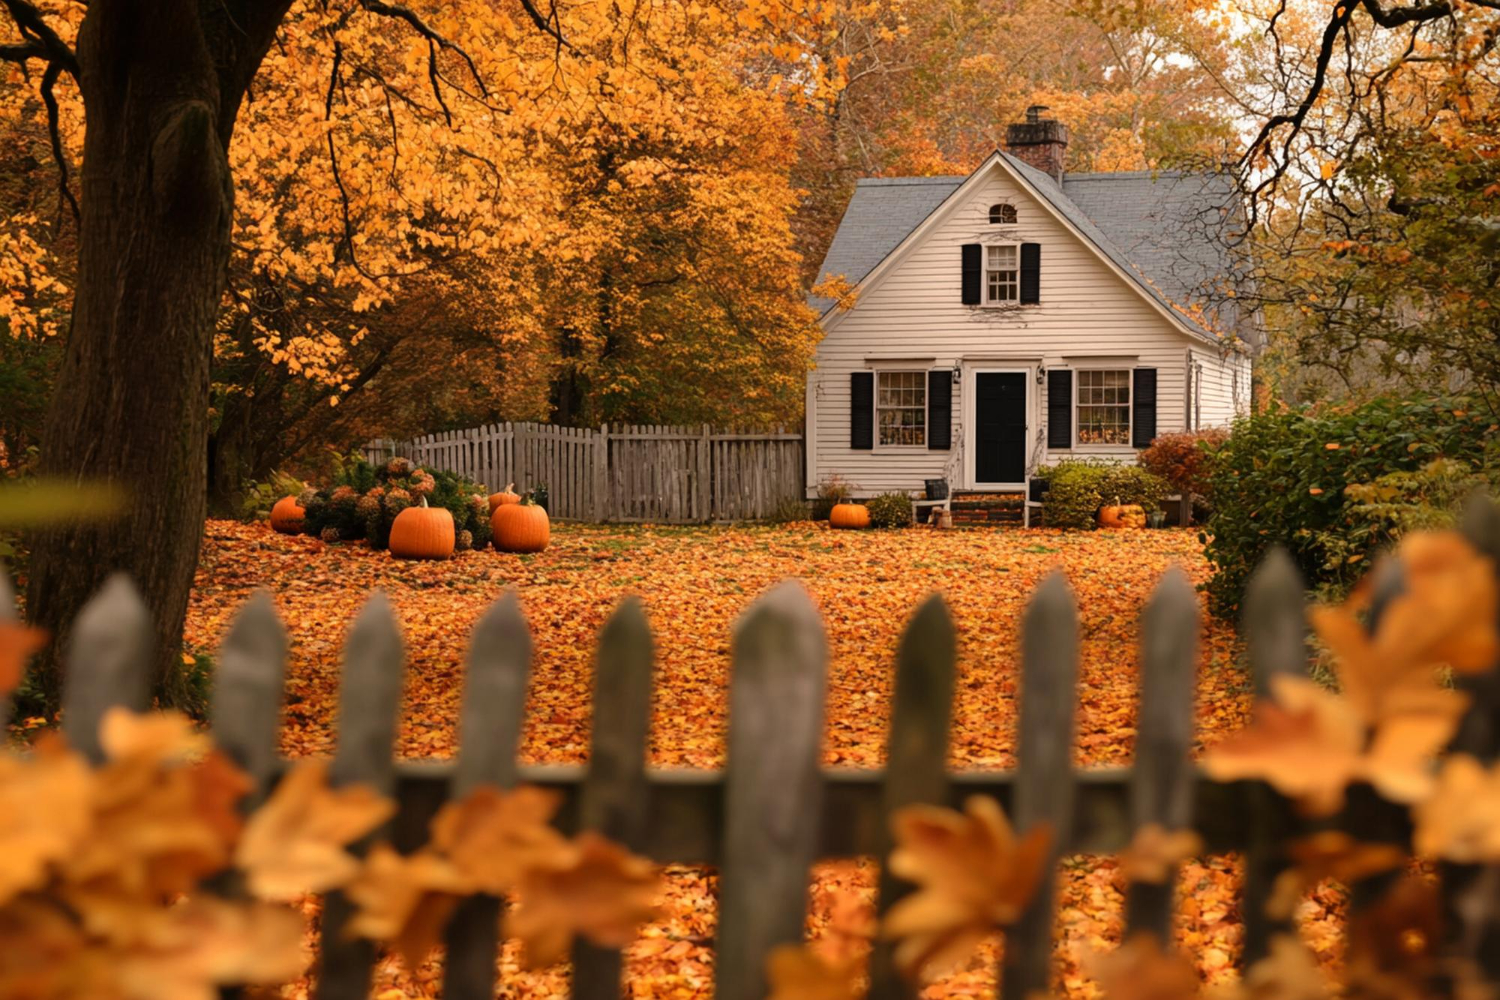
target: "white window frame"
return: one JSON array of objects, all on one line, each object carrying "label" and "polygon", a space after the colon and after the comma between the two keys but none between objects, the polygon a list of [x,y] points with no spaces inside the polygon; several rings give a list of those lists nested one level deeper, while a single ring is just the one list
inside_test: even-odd
[{"label": "white window frame", "polygon": [[[1021,242],[1004,240],[983,243],[983,255],[981,273],[981,304],[986,307],[999,308],[1016,306],[1020,304],[1021,281]],[[996,300],[990,298],[990,276],[992,272],[990,265],[990,253],[992,248],[1006,248],[1013,248],[1015,254],[1014,281],[1014,298]]]},{"label": "white window frame", "polygon": [[[890,365],[874,368],[874,404],[872,416],[873,422],[874,451],[928,451],[929,429],[927,423],[930,412],[929,383],[929,369],[924,367],[913,367],[906,365]],[[880,415],[882,410],[880,386],[882,375],[915,374],[920,378],[922,422],[922,439],[920,444],[902,443],[886,443],[882,440]],[[917,407],[892,407],[884,409],[917,409]]]},{"label": "white window frame", "polygon": [[[991,225],[1017,225],[1019,216],[1018,211],[1014,204],[1007,202],[998,202],[990,205],[986,213],[986,217]],[[993,219],[996,208],[1002,210],[1000,214],[1004,214],[1003,210],[1008,208],[1012,217],[1009,221],[1003,219]]]},{"label": "white window frame", "polygon": [[[1073,427],[1073,445],[1075,449],[1120,452],[1134,452],[1133,442],[1134,384],[1134,366],[1094,365],[1089,367],[1073,369],[1073,406],[1071,415]],[[1117,406],[1121,404],[1107,404],[1083,403],[1081,399],[1083,374],[1095,372],[1123,372],[1126,376],[1126,401],[1124,405],[1126,411],[1125,440],[1123,444],[1092,442],[1085,442],[1081,439],[1082,423],[1080,412],[1081,406]]]}]

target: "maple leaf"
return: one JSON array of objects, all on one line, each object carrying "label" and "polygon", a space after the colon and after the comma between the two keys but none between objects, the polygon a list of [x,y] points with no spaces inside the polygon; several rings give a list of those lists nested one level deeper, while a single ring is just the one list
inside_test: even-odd
[{"label": "maple leaf", "polygon": [[249,891],[262,898],[287,900],[307,893],[324,891],[344,885],[359,872],[360,864],[345,848],[373,831],[394,814],[395,804],[364,785],[347,785],[334,789],[327,784],[327,762],[318,758],[299,761],[280,781],[267,801],[250,817],[235,853],[235,865],[245,873]]},{"label": "maple leaf", "polygon": [[517,937],[523,942],[526,968],[541,968],[565,957],[575,935],[580,934],[602,947],[623,948],[633,940],[639,925],[653,918],[660,884],[654,863],[631,853],[592,831],[585,831],[549,858],[539,858],[524,873],[518,885],[520,901],[506,918],[507,936]]},{"label": "maple leaf", "polygon": [[782,945],[772,951],[766,961],[767,979],[771,990],[768,1000],[857,1000],[861,995],[859,988],[859,964],[855,959],[830,960],[804,945]]},{"label": "maple leaf", "polygon": [[84,907],[84,917],[96,931],[129,918],[130,901],[136,897],[159,898],[184,892],[226,865],[241,823],[233,807],[249,786],[244,776],[226,759],[209,751],[207,738],[193,731],[191,722],[177,713],[137,714],[114,708],[101,720],[100,739],[108,760],[97,772],[92,785],[90,834],[62,863],[63,893]]},{"label": "maple leaf", "polygon": [[352,935],[394,943],[408,969],[416,970],[441,937],[443,929],[462,896],[471,891],[472,887],[449,861],[426,849],[404,857],[387,844],[379,843],[373,846],[358,874],[348,885],[346,893],[358,909],[347,927]]},{"label": "maple leaf", "polygon": [[1184,1000],[1199,995],[1199,978],[1193,966],[1178,954],[1164,952],[1157,938],[1149,933],[1137,933],[1118,948],[1108,953],[1091,955],[1084,963],[1085,970],[1099,982],[1105,996],[1113,1000]]},{"label": "maple leaf", "polygon": [[1119,856],[1120,869],[1125,876],[1134,881],[1157,884],[1164,883],[1178,864],[1203,852],[1203,841],[1192,829],[1169,831],[1159,824],[1149,822],[1137,830],[1130,844]]},{"label": "maple leaf", "polygon": [[299,914],[283,907],[257,901],[229,901],[201,895],[164,908],[141,911],[136,934],[126,946],[115,946],[109,958],[123,996],[134,998],[196,998],[217,996],[216,986],[235,984],[274,984],[297,978],[307,963],[301,947],[303,922]]},{"label": "maple leaf", "polygon": [[1353,781],[1366,780],[1392,801],[1413,802],[1431,787],[1427,764],[1453,733],[1468,700],[1457,693],[1432,687],[1414,689],[1404,704],[1388,704],[1372,730],[1349,701],[1303,677],[1279,675],[1271,679],[1272,697],[1257,704],[1253,724],[1214,746],[1204,758],[1204,770],[1217,780],[1263,779],[1312,815],[1329,815],[1342,807],[1345,788]]},{"label": "maple leaf", "polygon": [[513,888],[524,871],[563,850],[566,840],[549,823],[561,800],[556,793],[527,785],[505,792],[493,786],[480,786],[462,801],[446,803],[431,823],[431,846],[447,857],[476,890],[499,896]]},{"label": "maple leaf", "polygon": [[909,977],[926,978],[964,959],[987,934],[1018,919],[1040,883],[1050,851],[1051,829],[1040,824],[1018,840],[999,806],[991,797],[975,796],[966,800],[964,813],[927,804],[899,809],[890,819],[896,845],[889,859],[890,872],[915,884],[919,890],[897,902],[885,916],[881,935],[897,941],[894,962]]},{"label": "maple leaf", "polygon": [[45,646],[48,636],[46,631],[29,627],[17,621],[0,620],[0,696],[6,696],[19,685],[22,679],[27,661],[31,656]]},{"label": "maple leaf", "polygon": [[1500,763],[1489,769],[1468,754],[1455,754],[1445,760],[1439,771],[1433,794],[1414,808],[1414,848],[1420,854],[1462,863],[1484,863],[1500,860]]},{"label": "maple leaf", "polygon": [[86,762],[64,746],[60,738],[39,741],[30,759],[10,754],[0,755],[0,906],[21,892],[42,887],[52,865],[71,855],[91,829],[92,774]]}]

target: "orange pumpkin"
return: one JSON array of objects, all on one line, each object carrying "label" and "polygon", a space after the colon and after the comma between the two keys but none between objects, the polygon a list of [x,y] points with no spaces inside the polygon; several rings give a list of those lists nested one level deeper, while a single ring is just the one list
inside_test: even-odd
[{"label": "orange pumpkin", "polygon": [[505,489],[489,496],[488,500],[491,516],[500,506],[519,504],[522,497],[513,491],[513,483],[507,485]]},{"label": "orange pumpkin", "polygon": [[1098,525],[1103,528],[1136,529],[1145,527],[1147,519],[1143,508],[1137,504],[1125,505],[1120,504],[1117,499],[1116,504],[1099,508]]},{"label": "orange pumpkin", "polygon": [[831,527],[837,529],[862,529],[868,527],[870,523],[870,516],[868,508],[863,504],[844,502],[835,505],[831,510],[829,520]]},{"label": "orange pumpkin", "polygon": [[445,559],[453,556],[456,540],[454,520],[451,513],[443,508],[429,507],[424,496],[420,506],[406,508],[398,513],[392,524],[389,537],[389,550],[394,557],[413,559]]},{"label": "orange pumpkin", "polygon": [[491,517],[491,525],[494,545],[497,550],[515,553],[539,552],[545,550],[550,540],[550,521],[546,511],[540,506],[530,503],[506,503],[496,508]]},{"label": "orange pumpkin", "polygon": [[304,527],[305,509],[297,504],[297,497],[289,495],[276,502],[270,513],[270,526],[277,532],[285,534],[300,534]]}]

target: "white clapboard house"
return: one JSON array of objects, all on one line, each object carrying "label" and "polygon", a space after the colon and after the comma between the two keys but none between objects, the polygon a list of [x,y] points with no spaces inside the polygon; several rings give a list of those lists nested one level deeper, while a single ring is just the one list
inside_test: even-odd
[{"label": "white clapboard house", "polygon": [[919,492],[927,480],[945,479],[953,492],[1022,493],[1038,467],[1075,455],[1130,461],[1159,433],[1225,425],[1250,406],[1253,324],[1226,294],[1232,266],[1225,238],[1236,211],[1233,186],[1221,175],[1157,172],[1066,174],[1067,128],[1034,108],[1007,132],[1007,144],[966,177],[876,178],[859,182],[820,270],[823,277],[841,276],[855,289],[851,308],[814,297],[824,330],[806,392],[808,490],[835,474],[853,484],[857,497],[893,490]]}]

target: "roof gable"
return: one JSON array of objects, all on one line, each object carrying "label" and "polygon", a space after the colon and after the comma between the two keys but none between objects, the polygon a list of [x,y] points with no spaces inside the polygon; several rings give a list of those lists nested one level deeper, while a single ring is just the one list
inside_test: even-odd
[{"label": "roof gable", "polygon": [[[1139,292],[1183,330],[1217,343],[1221,339],[1207,324],[1232,331],[1237,318],[1226,309],[1202,322],[1184,307],[1202,300],[1202,292],[1231,271],[1231,262],[1217,225],[1233,201],[1233,187],[1215,175],[1158,173],[1084,174],[1065,178],[1061,189],[1052,177],[1003,152],[996,152],[968,177],[884,178],[860,181],[818,276],[843,275],[852,285],[879,280],[879,271],[913,243],[919,232],[943,213],[944,207],[962,199],[953,197],[990,169],[1005,169]],[[837,318],[832,301],[811,296],[808,303],[823,315],[826,323]]]}]

